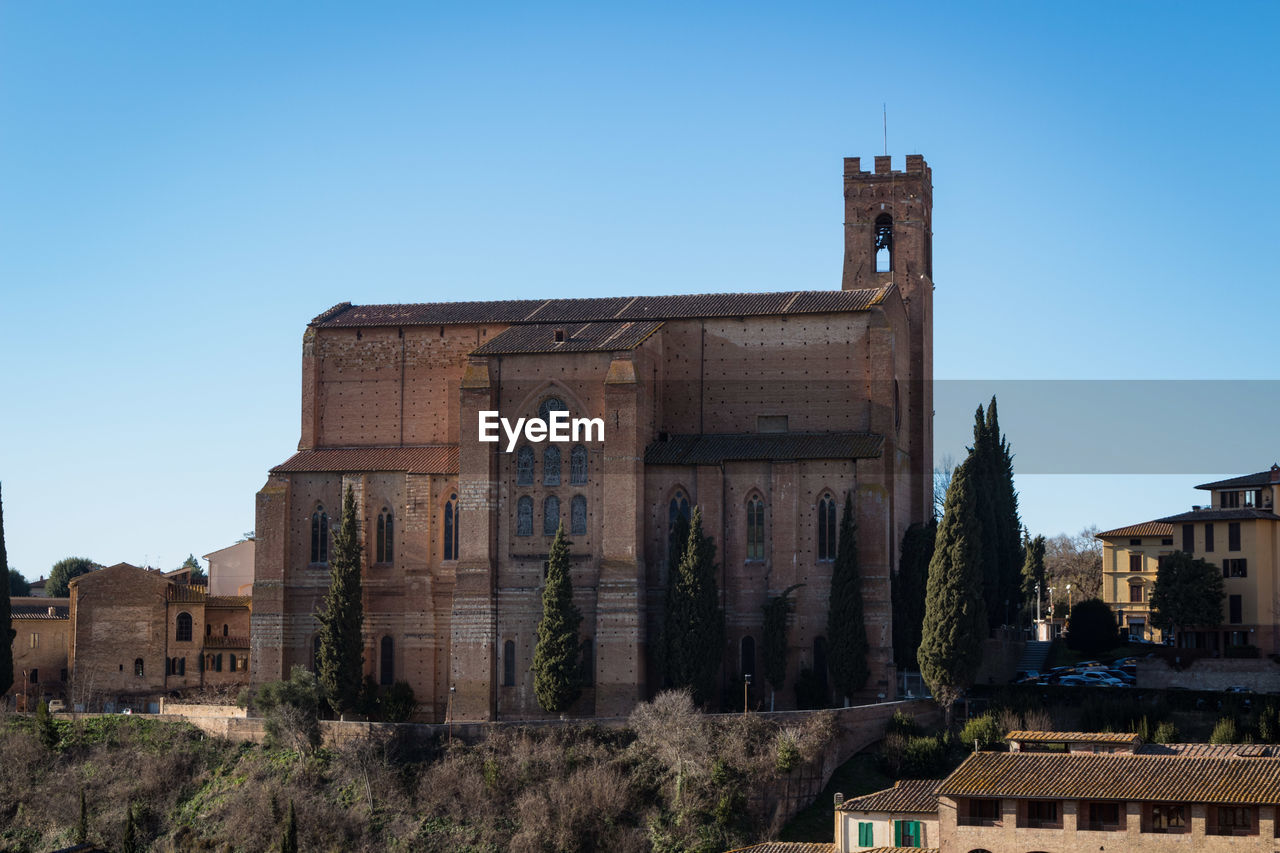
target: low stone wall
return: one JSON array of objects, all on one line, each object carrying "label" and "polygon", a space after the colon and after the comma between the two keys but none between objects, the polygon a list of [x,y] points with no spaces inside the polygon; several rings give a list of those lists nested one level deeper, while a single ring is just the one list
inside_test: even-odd
[{"label": "low stone wall", "polygon": [[246,709],[231,705],[186,704],[173,702],[167,702],[163,697],[160,701],[160,713],[196,717],[248,717]]},{"label": "low stone wall", "polygon": [[1202,658],[1182,659],[1180,663],[1172,665],[1159,658],[1141,659],[1137,662],[1136,677],[1138,687],[1155,689],[1182,688],[1193,690],[1222,691],[1239,684],[1259,693],[1280,693],[1280,666],[1268,658],[1240,659]]}]

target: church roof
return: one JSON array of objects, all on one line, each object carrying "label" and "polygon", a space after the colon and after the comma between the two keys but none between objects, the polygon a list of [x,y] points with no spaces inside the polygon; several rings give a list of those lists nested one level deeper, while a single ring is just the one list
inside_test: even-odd
[{"label": "church roof", "polygon": [[[474,351],[471,355],[486,355],[618,351],[635,349],[663,325],[660,321],[608,321],[604,322],[530,324],[511,326]],[[561,333],[561,340],[557,341],[557,332]]]},{"label": "church roof", "polygon": [[560,323],[600,321],[647,321],[704,317],[734,317],[854,312],[865,311],[882,303],[894,286],[857,290],[771,292],[767,293],[723,293],[656,296],[513,300],[367,305],[338,304],[313,319],[311,326],[325,328],[348,328],[377,326]]},{"label": "church roof", "polygon": [[449,474],[459,471],[459,453],[457,445],[426,445],[406,447],[371,447],[331,448],[300,451],[281,464],[271,469],[272,473],[383,471]]},{"label": "church roof", "polygon": [[645,454],[645,463],[651,465],[684,465],[717,464],[725,460],[851,459],[880,457],[883,436],[867,433],[840,432],[831,433],[709,434],[672,435],[649,445]]}]

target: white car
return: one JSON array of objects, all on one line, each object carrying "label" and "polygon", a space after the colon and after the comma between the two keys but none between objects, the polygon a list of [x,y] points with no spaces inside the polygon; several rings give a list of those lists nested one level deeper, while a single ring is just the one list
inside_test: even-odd
[{"label": "white car", "polygon": [[1124,682],[1102,671],[1096,670],[1089,670],[1084,672],[1078,673],[1079,677],[1091,683],[1095,683],[1108,686],[1127,686]]}]

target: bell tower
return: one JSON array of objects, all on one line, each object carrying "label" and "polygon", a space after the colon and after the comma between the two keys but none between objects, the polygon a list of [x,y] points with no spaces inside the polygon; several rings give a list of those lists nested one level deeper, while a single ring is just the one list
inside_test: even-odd
[{"label": "bell tower", "polygon": [[904,171],[892,170],[890,156],[875,156],[873,172],[862,171],[859,158],[844,159],[845,235],[842,290],[876,289],[893,283],[901,295],[907,313],[910,375],[904,378],[910,423],[920,425],[903,438],[912,458],[912,516],[922,521],[931,515],[933,454],[932,271],[932,172],[922,155],[906,155]]}]

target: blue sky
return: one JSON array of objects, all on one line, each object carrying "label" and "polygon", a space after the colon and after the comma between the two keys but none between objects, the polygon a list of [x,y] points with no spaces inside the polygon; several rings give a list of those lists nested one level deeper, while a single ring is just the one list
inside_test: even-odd
[{"label": "blue sky", "polygon": [[[890,153],[924,153],[935,173],[936,376],[965,382],[975,400],[938,407],[938,453],[961,456],[974,406],[1016,379],[1085,425],[1127,420],[1117,446],[1074,467],[1033,462],[1018,478],[1024,519],[1035,533],[1118,525],[1179,510],[1201,498],[1188,487],[1210,476],[1262,470],[1280,454],[1265,447],[1273,422],[1255,407],[1277,386],[1259,383],[1217,400],[1218,379],[1275,379],[1277,171],[1279,4],[1100,4],[581,4],[91,3],[0,3],[0,467],[10,563],[33,579],[68,554],[168,566],[227,545],[254,526],[253,494],[299,439],[300,340],[307,321],[334,303],[839,288],[842,234],[841,157],[882,154],[881,104],[887,104]],[[1040,404],[1008,400],[1001,421],[1015,449],[1057,442]],[[1116,384],[1044,384],[1042,380],[1203,380],[1179,385],[1183,407],[1147,407]],[[1166,459],[1142,437],[1184,431]],[[1198,437],[1218,454],[1197,457]]]}]

